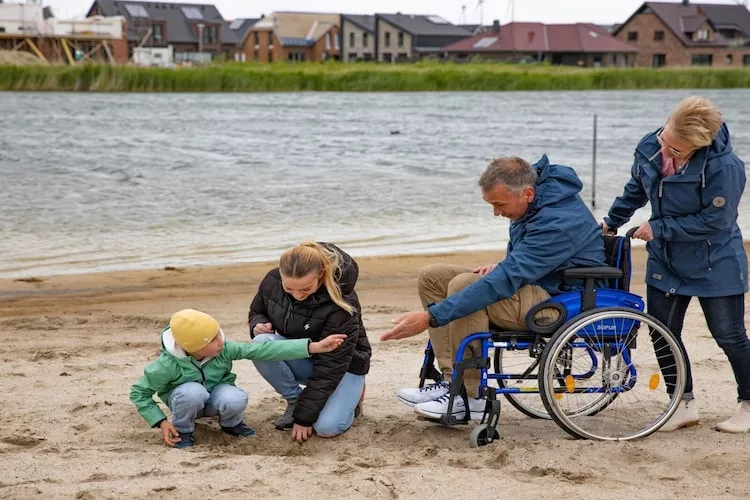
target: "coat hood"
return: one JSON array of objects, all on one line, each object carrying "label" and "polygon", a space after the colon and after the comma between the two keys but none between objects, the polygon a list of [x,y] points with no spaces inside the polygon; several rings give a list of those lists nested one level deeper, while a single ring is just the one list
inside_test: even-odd
[{"label": "coat hood", "polygon": [[566,199],[576,196],[582,189],[582,183],[573,169],[566,166],[550,164],[548,157],[544,154],[539,161],[533,165],[536,170],[538,176],[535,188],[535,195],[534,199],[530,205],[526,215],[527,217],[546,206],[554,205]]},{"label": "coat hood", "polygon": [[[190,361],[191,356],[181,347],[175,341],[171,328],[166,328],[162,334],[162,343],[163,351],[167,353],[180,362],[184,360]],[[224,341],[226,340],[224,332],[220,328],[219,333]],[[201,362],[202,364],[213,358],[204,358]]]}]

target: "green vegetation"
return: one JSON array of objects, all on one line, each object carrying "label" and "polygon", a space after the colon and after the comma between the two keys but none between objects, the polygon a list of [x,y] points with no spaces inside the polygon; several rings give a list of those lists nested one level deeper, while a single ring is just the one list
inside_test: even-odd
[{"label": "green vegetation", "polygon": [[230,63],[198,68],[167,69],[96,65],[56,66],[29,65],[23,66],[0,66],[0,90],[52,91],[147,92],[254,92],[277,91],[465,91],[653,89],[704,88],[750,88],[750,69],[683,68],[654,70],[638,68],[600,69],[483,63],[454,64],[450,63],[425,62],[414,64],[397,65],[368,63],[354,64],[331,63],[321,64],[244,64]]}]

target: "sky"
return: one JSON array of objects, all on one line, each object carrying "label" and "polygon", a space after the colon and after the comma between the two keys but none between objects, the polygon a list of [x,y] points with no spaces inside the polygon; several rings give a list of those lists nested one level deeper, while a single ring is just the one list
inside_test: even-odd
[{"label": "sky", "polygon": [[[623,22],[642,4],[641,0],[485,0],[481,10],[476,0],[267,0],[262,1],[236,0],[187,0],[181,3],[214,3],[225,19],[260,17],[262,13],[269,14],[272,10],[283,11],[308,11],[355,14],[390,13],[428,14],[440,16],[455,24],[462,21],[462,6],[466,5],[465,18],[467,24],[479,23],[482,11],[484,23],[490,25],[495,18],[504,24],[512,20],[551,23],[593,22],[599,24],[610,24]],[[57,18],[83,17],[94,0],[43,0],[43,5],[52,7]],[[742,0],[713,0],[709,3],[742,3]]]}]

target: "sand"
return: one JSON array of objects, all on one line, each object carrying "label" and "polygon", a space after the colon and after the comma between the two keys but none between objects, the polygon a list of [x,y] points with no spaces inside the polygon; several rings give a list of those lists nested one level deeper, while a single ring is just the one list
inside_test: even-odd
[{"label": "sand", "polygon": [[[360,259],[361,275],[359,289],[374,354],[363,415],[342,437],[327,440],[315,437],[304,445],[292,443],[289,432],[276,431],[270,423],[285,406],[247,361],[235,363],[239,385],[251,394],[245,421],[259,432],[256,438],[242,440],[221,434],[215,421],[201,422],[196,429],[197,446],[190,450],[169,449],[162,444],[159,435],[141,420],[128,398],[130,385],[139,378],[144,366],[157,355],[160,329],[175,310],[191,306],[214,314],[231,340],[247,341],[247,308],[268,264],[65,276],[0,282],[0,377],[4,401],[0,421],[0,498],[238,498],[242,497],[333,498],[538,498],[543,497],[602,498],[747,498],[750,494],[750,436],[727,435],[713,431],[712,425],[734,412],[736,391],[730,366],[710,335],[696,300],[689,309],[684,336],[692,358],[701,425],[622,444],[574,440],[552,422],[527,418],[505,403],[501,417],[502,440],[484,448],[470,449],[468,427],[444,428],[415,418],[414,412],[394,399],[396,387],[415,384],[426,336],[399,342],[379,343],[378,338],[397,314],[418,308],[415,279],[419,266],[432,262],[452,262],[478,266],[498,260],[495,252],[435,256]],[[643,294],[644,251],[635,251],[634,292]]]}]

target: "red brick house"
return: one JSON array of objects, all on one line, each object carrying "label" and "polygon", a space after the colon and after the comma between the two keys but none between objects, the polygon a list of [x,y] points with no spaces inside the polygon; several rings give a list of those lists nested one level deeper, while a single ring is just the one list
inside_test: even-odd
[{"label": "red brick house", "polygon": [[478,57],[483,59],[509,62],[530,61],[536,62],[547,61],[555,65],[571,65],[588,67],[607,66],[630,66],[638,50],[635,46],[614,38],[606,29],[593,24],[584,23],[572,24],[550,24],[518,22],[500,26],[496,24],[487,31],[475,36],[458,41],[443,48],[443,52],[450,58],[459,61]]},{"label": "red brick house", "polygon": [[614,35],[621,40],[638,46],[640,50],[635,60],[635,65],[642,67],[654,67],[704,65],[719,67],[750,67],[750,11],[743,5],[693,3],[687,0],[678,3],[656,2],[646,2],[626,21],[615,30]]}]

